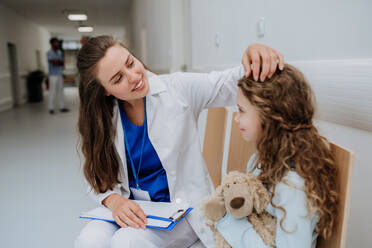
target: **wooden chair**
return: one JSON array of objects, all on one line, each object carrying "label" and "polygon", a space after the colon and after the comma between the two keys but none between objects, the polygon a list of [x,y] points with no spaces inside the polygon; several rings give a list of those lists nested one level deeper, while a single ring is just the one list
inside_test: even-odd
[{"label": "wooden chair", "polygon": [[336,221],[336,225],[334,229],[331,237],[327,240],[320,238],[318,240],[317,248],[345,248],[346,246],[347,225],[348,221],[350,205],[351,188],[351,184],[352,174],[354,163],[354,153],[336,144],[331,143],[331,148],[334,152],[336,163],[338,167],[338,175],[337,182],[339,186],[339,198],[338,215]]},{"label": "wooden chair", "polygon": [[[226,132],[230,132],[230,138],[226,172],[237,170],[242,172],[246,172],[246,166],[250,157],[254,152],[254,147],[241,138],[240,131],[233,118],[231,125],[231,130],[227,130],[228,111],[224,108],[208,109],[206,128],[203,149],[203,155],[205,160],[211,177],[215,187],[221,183],[223,173],[223,158]],[[317,248],[345,248],[346,244],[346,239],[347,227],[350,205],[351,183],[353,163],[354,161],[354,153],[331,142],[331,148],[335,155],[336,163],[339,169],[338,180],[340,199],[339,198],[338,215],[332,237],[327,240],[320,238],[318,239]],[[233,117],[237,114],[234,112]]]}]

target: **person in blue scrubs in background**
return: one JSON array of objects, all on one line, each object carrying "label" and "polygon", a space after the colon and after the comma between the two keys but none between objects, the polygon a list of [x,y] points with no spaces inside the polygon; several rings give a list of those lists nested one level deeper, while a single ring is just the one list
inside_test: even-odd
[{"label": "person in blue scrubs in background", "polygon": [[50,115],[55,113],[54,108],[54,100],[57,95],[57,99],[60,112],[67,112],[70,110],[65,107],[64,103],[63,86],[64,81],[63,78],[63,70],[64,62],[61,50],[60,49],[60,43],[57,38],[51,38],[50,41],[51,49],[47,52],[47,56],[49,72],[49,89],[48,106]]}]

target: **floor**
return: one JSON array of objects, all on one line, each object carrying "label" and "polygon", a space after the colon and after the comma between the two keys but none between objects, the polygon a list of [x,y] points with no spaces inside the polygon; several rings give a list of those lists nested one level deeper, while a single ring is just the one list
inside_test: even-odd
[{"label": "floor", "polygon": [[77,144],[78,140],[76,122],[77,124],[78,102],[77,89],[73,87],[65,88],[65,98],[66,106],[72,111],[68,113],[61,113],[57,111],[53,116],[49,114],[47,108],[47,95],[42,103],[25,104],[18,108],[0,112],[0,178],[1,198],[0,211],[1,215],[0,232],[1,247],[14,248],[26,247],[49,248],[62,248],[73,247],[74,239],[86,222],[78,218],[80,212],[94,207],[95,203],[87,196],[86,188],[81,169],[82,165],[77,152]]}]

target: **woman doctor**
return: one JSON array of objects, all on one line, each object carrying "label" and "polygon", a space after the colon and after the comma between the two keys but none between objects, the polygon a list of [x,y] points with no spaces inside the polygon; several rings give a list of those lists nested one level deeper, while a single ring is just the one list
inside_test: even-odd
[{"label": "woman doctor", "polygon": [[[80,103],[78,127],[81,137],[81,148],[85,158],[84,165],[84,174],[90,186],[91,196],[99,203],[111,209],[113,217],[119,226],[104,221],[91,221],[83,229],[75,242],[75,247],[81,248],[156,247],[214,247],[211,231],[205,225],[199,214],[198,207],[201,201],[212,192],[213,187],[201,153],[196,122],[202,109],[236,104],[237,82],[242,76],[252,73],[256,80],[272,76],[276,69],[284,66],[283,55],[264,45],[256,44],[249,46],[243,55],[242,66],[219,72],[205,73],[177,73],[158,76],[146,70],[143,64],[122,45],[109,36],[100,36],[89,39],[79,52],[77,65],[80,75],[79,91]],[[139,199],[164,202],[184,203],[193,206],[194,210],[170,232],[152,229],[145,229],[146,215],[132,199]]]}]

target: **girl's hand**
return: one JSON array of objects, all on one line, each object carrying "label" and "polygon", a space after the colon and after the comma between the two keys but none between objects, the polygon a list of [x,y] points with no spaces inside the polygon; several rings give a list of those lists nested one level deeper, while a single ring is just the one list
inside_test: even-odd
[{"label": "girl's hand", "polygon": [[106,206],[112,210],[112,215],[117,224],[122,227],[127,227],[129,226],[135,228],[140,228],[145,229],[147,221],[145,213],[143,211],[137,203],[133,201],[123,197],[118,194],[112,194],[105,198],[102,203]]},{"label": "girl's hand", "polygon": [[[242,63],[245,69],[246,73],[246,77],[249,77],[253,72],[253,77],[256,81],[260,78],[261,81],[265,81],[266,77],[271,78],[273,74],[274,74],[279,64],[279,69],[283,71],[284,65],[284,58],[282,54],[271,48],[265,45],[261,44],[253,44],[248,47],[243,55],[242,59]],[[261,73],[260,72],[260,68],[262,64]],[[253,65],[253,68],[250,67]]]}]

